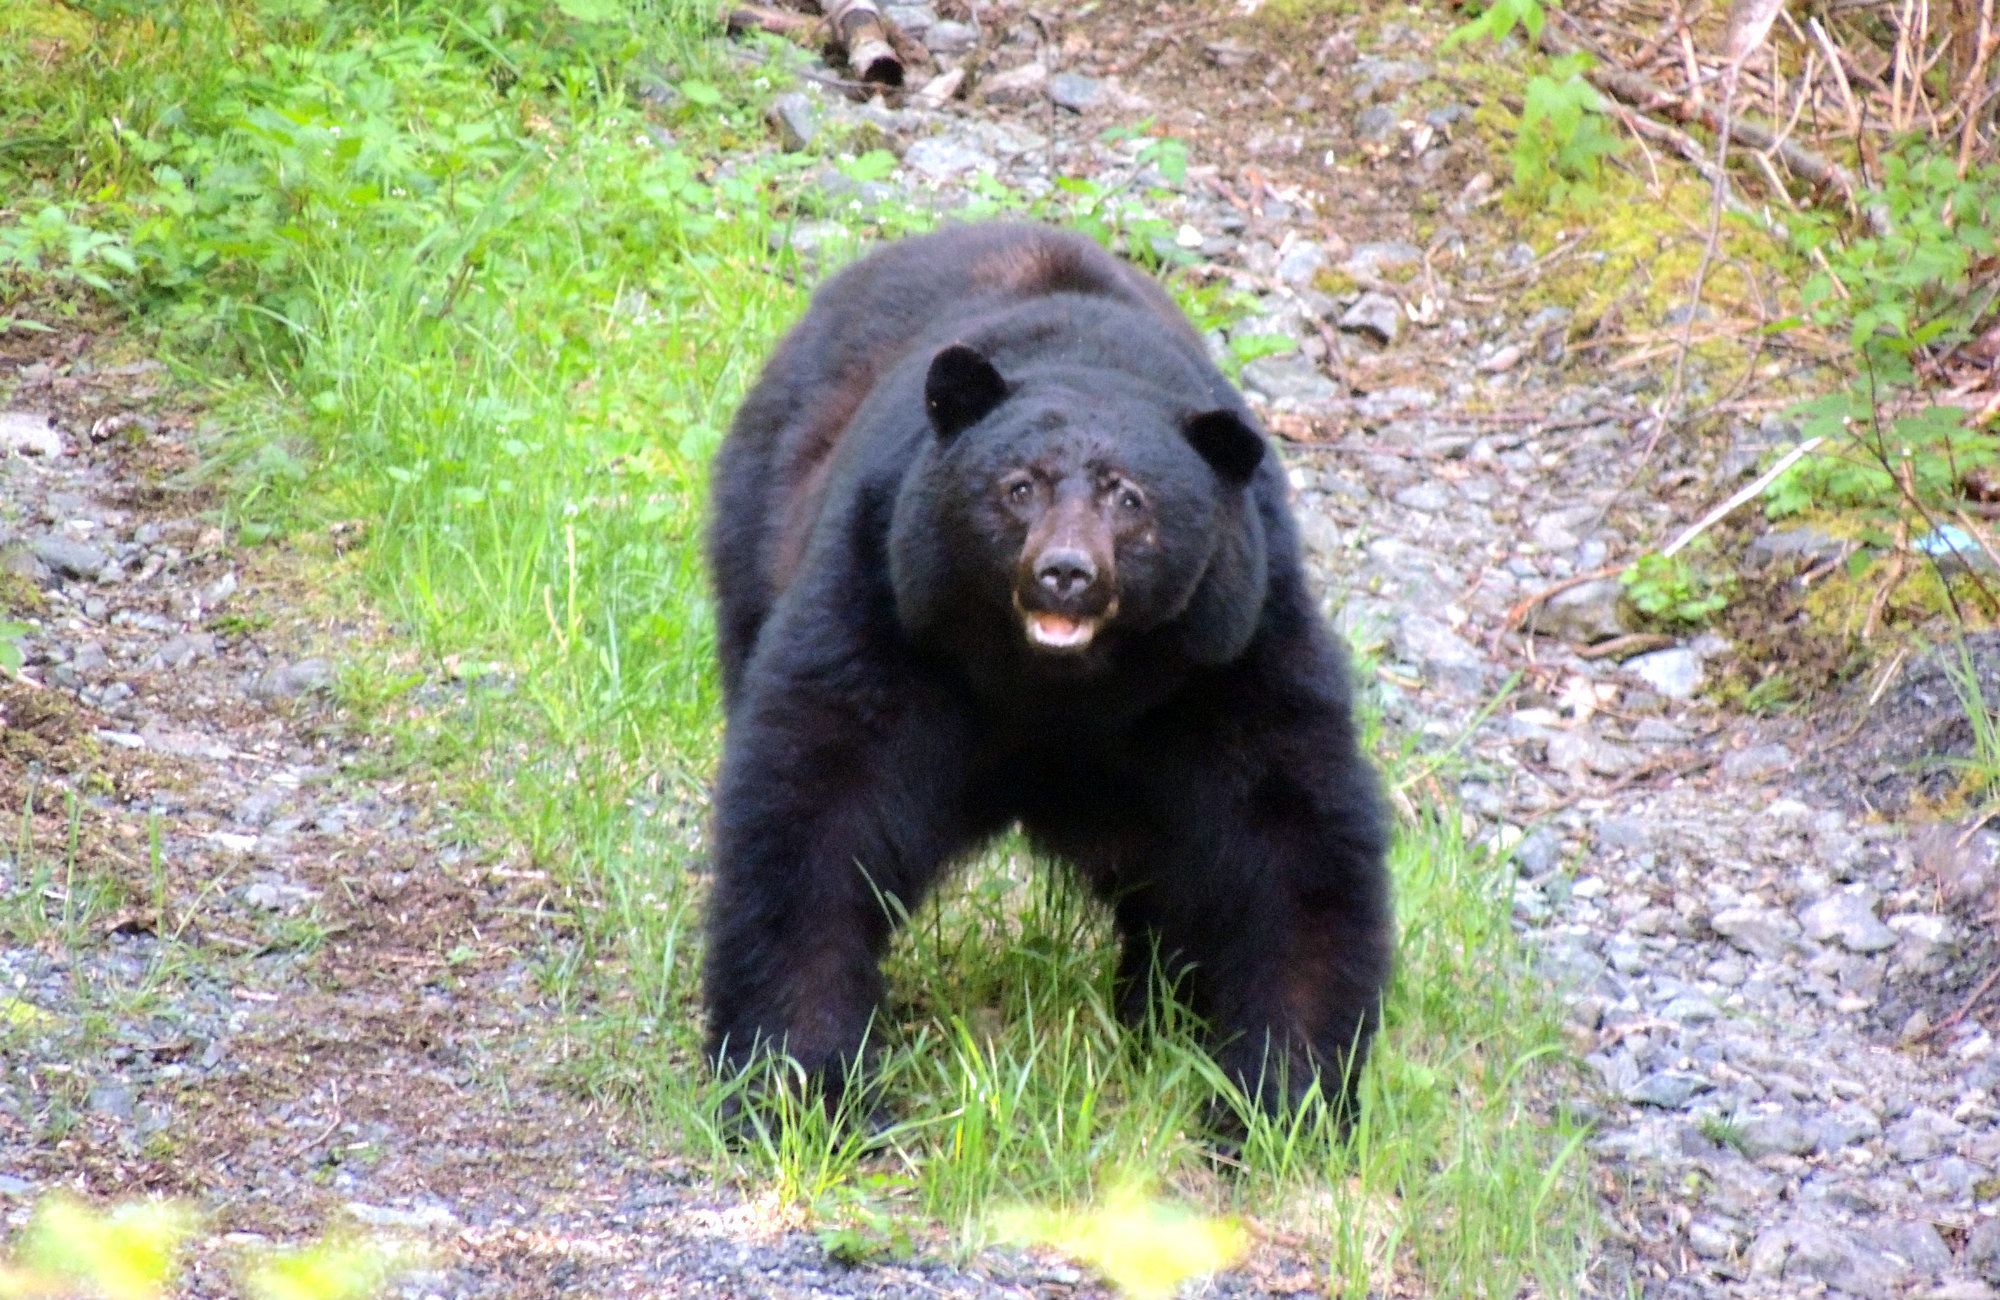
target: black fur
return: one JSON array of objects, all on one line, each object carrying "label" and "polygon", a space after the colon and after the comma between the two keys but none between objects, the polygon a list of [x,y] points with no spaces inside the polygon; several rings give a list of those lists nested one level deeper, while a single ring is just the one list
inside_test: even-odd
[{"label": "black fur", "polygon": [[[1121,938],[1120,1009],[1141,1016],[1155,959],[1211,1030],[1219,1061],[1266,1106],[1300,1093],[1322,1067],[1336,1093],[1365,1056],[1390,964],[1392,925],[1378,784],[1354,737],[1347,661],[1306,588],[1281,470],[1246,407],[1159,287],[1080,237],[1030,225],[961,226],[883,248],[827,282],[745,401],[717,461],[711,542],[729,723],[716,807],[716,885],[709,905],[705,981],[711,1049],[726,1067],[776,1045],[828,1082],[863,1058],[895,901],[913,911],[951,861],[1018,820],[1037,847],[1071,865],[1112,905]],[[1116,572],[1113,609],[1085,648],[1053,653],[1023,633],[1034,602],[1023,549],[1059,508],[1066,528],[1095,540]]]}]

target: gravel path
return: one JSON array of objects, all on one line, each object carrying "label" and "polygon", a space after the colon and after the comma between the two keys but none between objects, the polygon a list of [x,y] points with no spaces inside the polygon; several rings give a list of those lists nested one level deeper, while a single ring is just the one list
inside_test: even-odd
[{"label": "gravel path", "polygon": [[[2000,1296],[2000,1067],[1993,1007],[1946,1023],[1994,956],[2000,837],[1984,830],[1898,828],[1856,792],[1854,739],[1876,725],[1861,704],[1822,723],[1735,717],[1697,694],[1745,652],[1711,634],[1619,662],[1584,650],[1627,629],[1613,583],[1583,582],[1538,609],[1533,636],[1508,625],[1525,597],[1632,556],[1734,489],[1786,427],[1749,421],[1708,445],[1661,447],[1648,494],[1621,498],[1654,374],[1580,338],[1565,307],[1518,302],[1536,268],[1489,204],[1496,164],[1425,53],[1437,33],[1340,20],[1296,48],[1258,50],[1237,24],[1090,11],[1064,22],[988,4],[981,36],[916,5],[896,10],[912,33],[984,60],[974,103],[935,110],[855,105],[809,86],[783,101],[771,147],[849,131],[897,150],[903,163],[879,191],[829,170],[791,241],[807,262],[876,197],[922,191],[953,209],[988,175],[1035,195],[1066,175],[1133,192],[1164,187],[1162,235],[1257,300],[1240,333],[1302,339],[1297,354],[1251,361],[1243,378],[1287,443],[1307,538],[1336,616],[1377,655],[1390,723],[1440,752],[1464,737],[1452,780],[1474,834],[1514,851],[1517,915],[1568,1001],[1587,1083],[1607,1237],[1589,1289],[1650,1296]],[[79,818],[80,862],[111,864],[89,943],[0,946],[0,1006],[99,1012],[91,1028],[0,1063],[0,1216],[17,1223],[39,1187],[78,1180],[99,1192],[166,1190],[200,1197],[226,1226],[271,1236],[314,1227],[329,1210],[431,1239],[439,1262],[408,1294],[1073,1294],[1075,1273],[995,1253],[969,1272],[928,1264],[844,1272],[768,1211],[628,1142],[620,1116],[492,1080],[530,1076],[542,1052],[532,960],[560,937],[536,874],[465,851],[435,797],[344,726],[326,691],[342,647],[376,635],[297,607],[284,553],[237,553],[202,521],[203,497],[159,486],[190,461],[188,419],[160,404],[147,366],[106,366],[77,340],[15,372],[0,404],[0,528],[11,572],[47,602],[27,649],[38,688],[5,688],[0,804],[88,769],[104,784]],[[1883,698],[1898,736],[1943,734],[1954,701],[1919,664]],[[68,810],[45,805],[28,861],[0,861],[0,892],[18,898],[38,861],[62,864]],[[1150,116],[1192,146],[1186,178],[1105,130]],[[1781,532],[1754,543],[1764,563],[1812,557],[1827,539]]]}]

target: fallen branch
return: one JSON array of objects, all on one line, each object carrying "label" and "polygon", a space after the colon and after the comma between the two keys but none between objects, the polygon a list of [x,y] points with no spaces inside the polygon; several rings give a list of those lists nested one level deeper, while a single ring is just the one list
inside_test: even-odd
[{"label": "fallen branch", "polygon": [[1826,442],[1825,436],[1815,436],[1797,445],[1749,484],[1738,490],[1678,536],[1661,551],[1662,557],[1670,557],[1690,544],[1716,523],[1740,506],[1758,495],[1796,462]]},{"label": "fallen branch", "polygon": [[732,35],[747,31],[758,31],[796,39],[809,36],[821,26],[819,21],[802,15],[754,4],[741,4],[733,7],[726,13],[725,24],[727,32]]},{"label": "fallen branch", "polygon": [[1676,643],[1674,637],[1661,633],[1642,633],[1629,634],[1577,649],[1575,654],[1582,659],[1615,658],[1621,660],[1641,654],[1671,647]]},{"label": "fallen branch", "polygon": [[1523,599],[1508,611],[1502,623],[1503,630],[1517,629],[1533,610],[1542,603],[1563,592],[1590,582],[1619,575],[1625,568],[1625,564],[1612,564],[1571,576]]},{"label": "fallen branch", "polygon": [[1903,1039],[1904,1045],[1913,1045],[1934,1037],[1944,1031],[1959,1025],[2000,982],[2000,965],[1990,971],[1950,1015],[1935,1024],[1920,1029]]},{"label": "fallen branch", "polygon": [[1981,95],[1987,63],[2000,49],[2000,29],[1996,29],[1994,0],[1982,0],[1978,20],[1978,30],[1970,60],[1970,69],[1961,82],[1968,97],[1961,135],[1957,171],[1961,180],[1968,175],[1973,161],[1975,145],[1979,138],[1979,124],[1984,101]]},{"label": "fallen branch", "polygon": [[[1863,208],[1860,199],[1861,187],[1849,169],[1776,134],[1766,126],[1738,115],[1729,125],[1729,143],[1735,147],[1774,155],[1795,175],[1820,188],[1832,190],[1878,234],[1888,234],[1887,215],[1875,208]],[[1699,125],[1721,135],[1723,113],[1706,101],[1696,102],[1669,90],[1643,75],[1599,61],[1583,74],[1594,86],[1643,113],[1665,112],[1678,121]],[[1539,42],[1544,50],[1557,58],[1587,52],[1557,31],[1554,21],[1544,26]]]}]

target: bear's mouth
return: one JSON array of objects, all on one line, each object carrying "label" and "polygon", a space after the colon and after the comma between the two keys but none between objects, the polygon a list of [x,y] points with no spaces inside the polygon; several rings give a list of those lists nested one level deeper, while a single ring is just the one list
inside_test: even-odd
[{"label": "bear's mouth", "polygon": [[1096,633],[1100,620],[1086,617],[1075,617],[1049,612],[1025,612],[1024,619],[1027,636],[1032,643],[1043,648],[1064,651],[1078,651],[1087,647]]}]

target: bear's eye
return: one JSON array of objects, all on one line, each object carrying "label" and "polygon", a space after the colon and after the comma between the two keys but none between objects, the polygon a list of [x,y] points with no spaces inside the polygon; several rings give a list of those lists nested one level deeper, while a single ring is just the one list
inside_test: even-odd
[{"label": "bear's eye", "polygon": [[1144,507],[1144,498],[1138,491],[1130,487],[1119,488],[1117,498],[1119,506],[1126,511],[1137,512]]},{"label": "bear's eye", "polygon": [[1010,502],[1017,504],[1027,503],[1033,492],[1032,484],[1027,479],[1017,479],[1007,487],[1007,496]]}]

